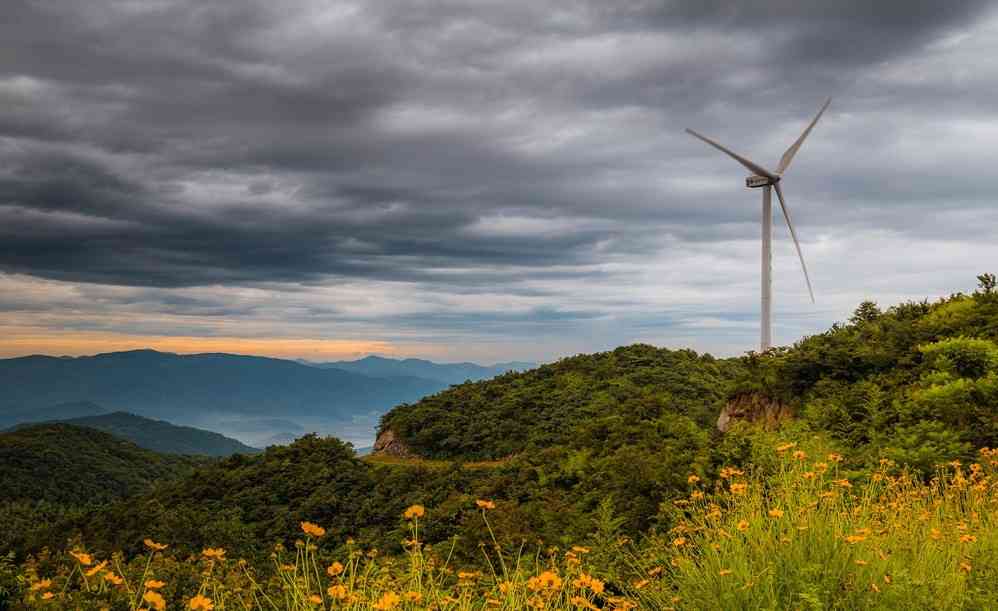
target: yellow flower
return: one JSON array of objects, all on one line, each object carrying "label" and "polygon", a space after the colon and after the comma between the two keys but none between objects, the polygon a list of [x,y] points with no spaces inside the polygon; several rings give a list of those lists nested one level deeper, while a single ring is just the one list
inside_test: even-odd
[{"label": "yellow flower", "polygon": [[704,494],[702,491],[698,490],[694,490],[689,497],[693,500],[699,500],[704,498]]},{"label": "yellow flower", "polygon": [[88,577],[94,576],[102,571],[108,565],[108,561],[104,560],[99,563],[86,571],[85,574]]},{"label": "yellow flower", "polygon": [[742,532],[746,532],[749,528],[750,524],[747,520],[740,520],[737,525],[737,529]]},{"label": "yellow flower", "polygon": [[154,541],[149,538],[145,538],[143,542],[146,547],[154,551],[161,551],[167,548],[169,546],[166,544],[161,544]]},{"label": "yellow flower", "polygon": [[302,531],[308,535],[316,538],[320,538],[325,535],[325,529],[314,523],[306,521],[300,523]]},{"label": "yellow flower", "polygon": [[476,501],[477,507],[484,510],[488,510],[495,509],[496,506],[494,502],[490,500],[484,500],[480,499]]},{"label": "yellow flower", "polygon": [[472,580],[477,578],[479,574],[478,572],[474,572],[458,571],[458,578],[461,580]]},{"label": "yellow flower", "polygon": [[154,591],[147,591],[143,596],[143,600],[151,605],[155,609],[158,611],[164,611],[166,608],[166,602],[162,595]]},{"label": "yellow flower", "polygon": [[776,451],[781,453],[793,448],[797,445],[795,442],[791,442],[776,447]]},{"label": "yellow flower", "polygon": [[579,588],[588,588],[592,591],[597,594],[603,593],[605,585],[604,582],[585,573],[583,573],[574,581],[574,585]]},{"label": "yellow flower", "polygon": [[814,466],[817,471],[825,472],[828,468],[828,464],[824,462],[819,462],[814,464]]},{"label": "yellow flower", "polygon": [[51,592],[46,592],[40,597],[44,600],[48,600],[53,598],[54,596],[55,595]]},{"label": "yellow flower", "polygon": [[158,589],[163,587],[166,585],[165,582],[153,579],[146,581],[144,585],[148,589]]},{"label": "yellow flower", "polygon": [[813,479],[816,477],[816,473],[813,471],[809,471],[802,473],[802,478],[805,479]]},{"label": "yellow flower", "polygon": [[393,609],[397,607],[401,601],[401,599],[395,592],[387,592],[371,607],[379,611]]},{"label": "yellow flower", "polygon": [[222,548],[206,548],[202,550],[202,555],[207,558],[222,561],[220,560],[224,560],[225,555],[226,551]]},{"label": "yellow flower", "polygon": [[342,600],[347,598],[348,593],[347,588],[343,585],[332,585],[327,590],[327,594],[334,599],[338,600]]},{"label": "yellow flower", "polygon": [[841,487],[846,488],[850,488],[852,487],[851,482],[847,479],[839,479],[837,480],[833,480],[833,483]]},{"label": "yellow flower", "polygon": [[334,561],[327,569],[327,574],[332,577],[340,575],[344,571],[344,567],[339,561]]},{"label": "yellow flower", "polygon": [[744,494],[747,489],[747,484],[741,483],[732,483],[730,486],[730,490],[732,494],[739,495]]},{"label": "yellow flower", "polygon": [[189,600],[188,605],[189,609],[193,610],[212,611],[214,607],[212,600],[200,594],[199,594]]},{"label": "yellow flower", "polygon": [[976,542],[976,536],[967,534],[963,535],[961,535],[959,539],[961,543],[969,543]]},{"label": "yellow flower", "polygon": [[866,538],[866,536],[859,534],[854,535],[850,535],[845,537],[845,541],[851,544],[855,544],[864,541]]},{"label": "yellow flower", "polygon": [[672,542],[672,545],[676,547],[680,547],[685,546],[687,542],[686,538],[682,537],[677,537],[679,538],[675,538]]},{"label": "yellow flower", "polygon": [[701,481],[699,477],[694,474],[690,474],[692,475],[689,475],[687,480],[689,485],[690,484],[695,484],[700,481]]},{"label": "yellow flower", "polygon": [[806,454],[804,451],[798,450],[796,451],[795,451],[793,455],[795,459],[800,460],[802,461],[806,459]]},{"label": "yellow flower", "polygon": [[30,587],[30,591],[36,591],[42,589],[46,589],[52,586],[52,579],[45,579],[34,583]]},{"label": "yellow flower", "polygon": [[314,604],[322,604],[322,598],[318,595],[313,594],[309,596],[309,601]]},{"label": "yellow flower", "polygon": [[586,547],[580,546],[574,545],[576,546],[572,546],[571,550],[574,552],[581,554],[585,554],[590,552],[590,549]]},{"label": "yellow flower", "polygon": [[75,558],[79,563],[85,566],[89,566],[93,562],[92,555],[82,552],[72,551],[68,553]]},{"label": "yellow flower", "polygon": [[104,574],[103,578],[107,581],[114,585],[119,585],[123,582],[123,578],[117,575],[112,572],[108,572]]},{"label": "yellow flower", "polygon": [[425,508],[421,505],[415,504],[406,509],[403,515],[405,519],[410,520],[423,517],[425,514]]},{"label": "yellow flower", "polygon": [[830,462],[838,463],[842,461],[843,459],[842,455],[837,453],[831,453],[827,455],[827,460]]},{"label": "yellow flower", "polygon": [[597,607],[591,602],[585,598],[581,596],[573,596],[570,601],[576,608],[581,608],[591,610],[599,610],[599,607]]},{"label": "yellow flower", "polygon": [[768,511],[768,515],[773,518],[779,518],[783,517],[784,513],[784,511],[780,509],[776,508],[775,508]]},{"label": "yellow flower", "polygon": [[640,579],[642,580],[637,580],[632,583],[632,587],[635,589],[642,589],[649,584],[649,580],[645,579]]},{"label": "yellow flower", "polygon": [[556,590],[560,589],[563,583],[562,579],[555,573],[551,571],[545,571],[540,574],[529,579],[527,585],[530,590],[535,591],[545,589]]}]

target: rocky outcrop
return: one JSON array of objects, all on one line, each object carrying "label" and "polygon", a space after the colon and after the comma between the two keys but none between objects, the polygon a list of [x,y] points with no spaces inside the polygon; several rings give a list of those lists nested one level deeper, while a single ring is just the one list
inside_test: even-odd
[{"label": "rocky outcrop", "polygon": [[793,418],[794,414],[790,407],[778,401],[769,398],[757,393],[744,393],[731,398],[722,410],[717,421],[717,427],[720,432],[726,432],[737,421],[756,423],[767,429],[775,429],[783,422]]},{"label": "rocky outcrop", "polygon": [[413,458],[417,455],[410,450],[406,444],[390,429],[386,429],[379,434],[373,447],[372,455],[383,455],[400,457],[405,458]]}]

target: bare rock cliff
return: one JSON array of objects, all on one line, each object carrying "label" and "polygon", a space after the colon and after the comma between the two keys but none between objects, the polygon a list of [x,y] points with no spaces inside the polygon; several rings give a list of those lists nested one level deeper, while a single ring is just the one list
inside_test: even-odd
[{"label": "bare rock cliff", "polygon": [[722,410],[717,421],[717,427],[720,432],[725,432],[737,421],[743,421],[761,424],[766,429],[777,429],[781,423],[794,417],[793,412],[789,406],[756,393],[747,393],[732,397]]},{"label": "bare rock cliff", "polygon": [[406,458],[414,458],[416,456],[400,438],[390,429],[386,429],[378,435],[372,450],[372,454],[394,456]]}]

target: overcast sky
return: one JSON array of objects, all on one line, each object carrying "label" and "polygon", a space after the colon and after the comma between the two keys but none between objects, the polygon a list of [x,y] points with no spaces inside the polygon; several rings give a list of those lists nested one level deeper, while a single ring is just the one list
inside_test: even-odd
[{"label": "overcast sky", "polygon": [[176,351],[226,351],[325,359],[381,354],[452,360],[546,360],[638,342],[736,355],[758,344],[760,192],[745,189],[743,168],[682,132],[691,126],[771,168],[829,95],[833,103],[798,155],[783,184],[815,286],[817,304],[812,305],[782,217],[775,223],[775,341],[787,344],[845,318],[866,297],[884,305],[974,289],[976,273],[998,270],[998,6],[985,2],[826,0],[642,2],[435,1],[381,2],[174,0],[5,0],[0,34],[0,354],[81,354],[147,346]]}]

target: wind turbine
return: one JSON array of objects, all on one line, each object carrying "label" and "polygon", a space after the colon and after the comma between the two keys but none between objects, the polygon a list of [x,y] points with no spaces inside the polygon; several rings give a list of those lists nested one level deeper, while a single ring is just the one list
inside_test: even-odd
[{"label": "wind turbine", "polygon": [[753,173],[746,180],[746,187],[751,188],[763,187],[762,208],[762,261],[761,268],[762,276],[761,299],[761,350],[765,352],[772,347],[771,315],[772,293],[772,213],[771,190],[775,189],[798,255],[800,260],[812,303],[814,303],[814,295],[807,269],[797,237],[780,184],[784,173],[803,143],[831,102],[829,97],[817,114],[800,136],[783,154],[775,171],[771,171],[691,129],[685,129],[686,132],[730,156]]}]

